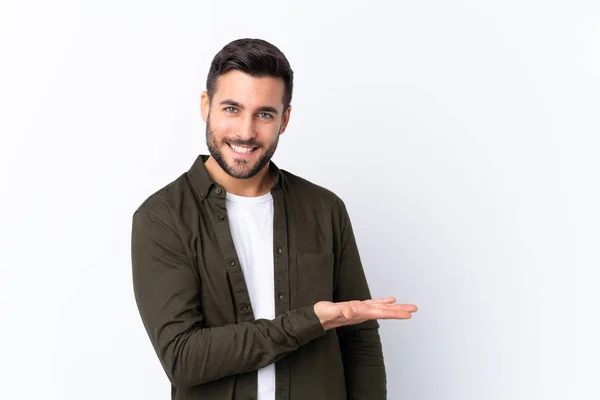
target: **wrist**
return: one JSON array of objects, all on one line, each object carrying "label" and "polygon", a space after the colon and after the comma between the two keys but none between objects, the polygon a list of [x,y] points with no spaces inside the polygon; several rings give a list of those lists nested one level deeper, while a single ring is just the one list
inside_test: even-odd
[{"label": "wrist", "polygon": [[325,302],[317,302],[314,306],[314,311],[322,326],[325,331],[338,327],[335,324],[335,318],[331,317],[330,313],[328,313],[324,306],[325,306]]}]

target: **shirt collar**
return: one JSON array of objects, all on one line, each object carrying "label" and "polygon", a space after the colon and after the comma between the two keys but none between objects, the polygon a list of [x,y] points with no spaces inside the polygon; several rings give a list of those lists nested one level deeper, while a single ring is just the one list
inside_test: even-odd
[{"label": "shirt collar", "polygon": [[[224,187],[216,183],[210,176],[204,164],[208,159],[209,155],[200,154],[192,165],[187,174],[189,183],[201,201],[208,197],[220,197],[225,198],[225,191]],[[286,184],[284,175],[281,170],[275,164],[271,159],[269,166],[272,173],[277,177],[272,190],[286,189]]]}]

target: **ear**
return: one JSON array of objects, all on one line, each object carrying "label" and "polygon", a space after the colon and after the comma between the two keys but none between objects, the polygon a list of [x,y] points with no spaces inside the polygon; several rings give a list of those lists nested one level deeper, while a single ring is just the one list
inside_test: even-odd
[{"label": "ear", "polygon": [[283,112],[281,128],[279,133],[280,135],[284,133],[286,129],[289,122],[292,107],[290,104],[284,113]]},{"label": "ear", "polygon": [[207,122],[209,113],[210,111],[210,101],[208,93],[204,90],[201,95],[200,102],[200,109],[202,118],[205,123]]}]

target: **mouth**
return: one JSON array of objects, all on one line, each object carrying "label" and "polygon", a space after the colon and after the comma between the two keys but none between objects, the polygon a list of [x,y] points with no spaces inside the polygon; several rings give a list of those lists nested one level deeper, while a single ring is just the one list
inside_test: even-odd
[{"label": "mouth", "polygon": [[247,156],[253,153],[257,148],[258,147],[248,146],[242,146],[236,145],[229,143],[227,143],[234,153],[239,154],[237,155]]}]

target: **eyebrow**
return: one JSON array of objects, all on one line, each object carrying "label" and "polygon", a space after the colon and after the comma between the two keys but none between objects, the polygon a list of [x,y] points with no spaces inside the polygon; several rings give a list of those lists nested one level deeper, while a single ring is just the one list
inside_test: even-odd
[{"label": "eyebrow", "polygon": [[[276,115],[278,114],[278,110],[276,108],[269,106],[261,106],[256,109],[256,112],[268,112],[272,113]],[[230,99],[227,99],[220,102],[220,105],[227,105],[237,107],[237,108],[244,109],[244,107],[239,103],[235,101]]]}]

